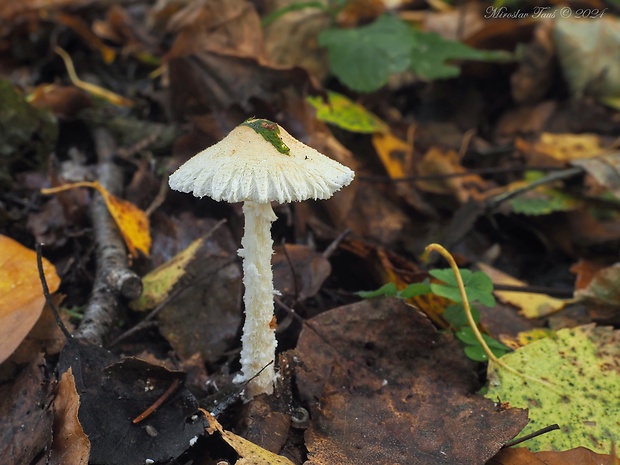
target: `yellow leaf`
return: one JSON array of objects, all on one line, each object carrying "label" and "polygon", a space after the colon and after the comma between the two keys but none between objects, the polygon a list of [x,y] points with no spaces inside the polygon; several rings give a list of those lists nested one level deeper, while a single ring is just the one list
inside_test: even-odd
[{"label": "yellow leaf", "polygon": [[[570,301],[568,300],[558,299],[543,294],[509,291],[496,291],[494,293],[500,301],[513,305],[520,309],[522,314],[528,318],[536,318],[545,316],[560,310]],[[489,276],[494,284],[498,284],[516,286],[525,286],[525,283],[510,276],[488,265],[481,263],[477,263],[478,268]]]},{"label": "yellow leaf", "polygon": [[405,177],[407,173],[406,166],[412,151],[412,146],[388,132],[386,133],[375,133],[372,137],[372,143],[382,163],[391,179]]},{"label": "yellow leaf", "polygon": [[578,134],[562,133],[558,134],[542,133],[539,139],[534,144],[530,144],[521,140],[518,146],[523,151],[532,151],[538,154],[547,156],[559,161],[565,162],[580,159],[591,158],[603,154],[604,150],[601,146],[599,136],[594,134]]},{"label": "yellow leaf", "polygon": [[[35,252],[27,248],[10,238],[0,235],[0,364],[9,357],[27,335],[40,316],[45,303],[42,287],[38,272]],[[56,273],[54,266],[48,261],[43,258],[43,267],[50,292],[55,292],[59,287],[60,279]]]},{"label": "yellow leaf", "polygon": [[120,231],[122,236],[131,255],[134,257],[138,256],[138,250],[142,252],[147,256],[149,255],[151,240],[148,217],[145,213],[130,202],[118,198],[109,193],[100,183],[96,182],[78,182],[61,186],[55,188],[41,189],[41,192],[46,195],[53,194],[77,187],[87,187],[96,189],[102,196],[111,215]]},{"label": "yellow leaf", "polygon": [[229,431],[223,429],[222,425],[207,411],[200,409],[205,415],[209,423],[209,427],[207,428],[207,432],[212,435],[216,432],[220,433],[224,441],[232,447],[236,451],[240,458],[235,465],[295,465],[289,459],[266,450],[255,444]]},{"label": "yellow leaf", "polygon": [[146,311],[153,308],[165,300],[169,295],[176,283],[184,276],[186,267],[189,262],[195,258],[197,252],[204,242],[205,237],[202,237],[192,242],[188,247],[176,255],[171,259],[153,270],[143,277],[143,290],[141,296],[130,303],[130,307],[136,311]]},{"label": "yellow leaf", "polygon": [[360,104],[352,101],[345,96],[336,92],[328,91],[327,96],[327,102],[321,97],[308,96],[307,100],[317,111],[316,116],[319,120],[335,125],[351,132],[366,133],[385,133],[388,129],[387,124]]}]

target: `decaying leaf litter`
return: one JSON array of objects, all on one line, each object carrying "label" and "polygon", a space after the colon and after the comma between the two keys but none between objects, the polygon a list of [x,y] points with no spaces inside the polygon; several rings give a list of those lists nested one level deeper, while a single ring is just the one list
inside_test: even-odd
[{"label": "decaying leaf litter", "polygon": [[[494,17],[492,4],[328,1],[305,6],[287,1],[106,2],[67,0],[46,3],[27,1],[0,6],[0,129],[0,240],[1,397],[0,456],[4,463],[182,464],[483,463],[618,463],[610,453],[618,442],[618,293],[618,72],[616,62],[619,24],[614,6],[589,2],[537,21],[532,4],[511,4],[508,11],[527,12],[519,18]],[[244,305],[241,261],[237,254],[243,234],[241,207],[169,192],[168,176],[193,155],[214,144],[250,117],[275,122],[302,142],[355,171],[355,181],[328,200],[273,205],[275,316],[270,324],[279,345],[272,367],[279,373],[273,394],[249,398],[237,382]],[[445,262],[421,252],[433,241],[451,250],[464,272],[466,292],[479,327],[504,365],[474,361],[480,352]],[[52,298],[46,305],[34,246],[44,243],[42,266]],[[518,438],[556,424],[558,429],[503,449]],[[65,332],[61,332],[49,304],[59,308]],[[380,289],[372,299],[360,299],[358,292]],[[489,275],[490,288],[477,278]]]}]

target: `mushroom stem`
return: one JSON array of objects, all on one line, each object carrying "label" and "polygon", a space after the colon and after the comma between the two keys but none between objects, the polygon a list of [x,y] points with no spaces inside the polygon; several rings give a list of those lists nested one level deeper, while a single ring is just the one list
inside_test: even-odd
[{"label": "mushroom stem", "polygon": [[271,223],[277,219],[270,202],[262,203],[246,201],[243,206],[243,212],[245,216],[245,229],[238,255],[243,258],[244,285],[245,321],[243,329],[241,358],[242,376],[234,381],[244,381],[250,379],[262,370],[261,374],[250,381],[246,390],[246,399],[262,393],[272,394],[275,375],[273,364],[277,342],[275,336],[275,329],[271,326],[274,313],[274,298],[273,275],[271,261],[273,250],[273,242],[271,236]]}]

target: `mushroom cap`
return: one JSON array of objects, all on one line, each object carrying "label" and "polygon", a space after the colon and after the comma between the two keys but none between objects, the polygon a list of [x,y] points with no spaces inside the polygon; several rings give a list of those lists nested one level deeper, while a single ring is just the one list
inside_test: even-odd
[{"label": "mushroom cap", "polygon": [[[282,128],[266,120],[249,120],[231,131],[223,140],[199,153],[182,165],[168,178],[171,189],[192,194],[197,197],[209,196],[218,202],[222,200],[232,203],[246,201],[265,203],[272,201],[284,203],[309,199],[328,199],[337,191],[351,182],[355,172],[297,140]],[[258,122],[272,131],[266,136],[249,126],[247,122],[254,123]],[[267,137],[276,137],[268,142]]]}]

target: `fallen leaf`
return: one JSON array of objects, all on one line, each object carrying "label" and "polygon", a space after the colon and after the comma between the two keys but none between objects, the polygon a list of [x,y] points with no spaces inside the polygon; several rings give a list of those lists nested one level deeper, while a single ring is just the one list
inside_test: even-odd
[{"label": "fallen leaf", "polygon": [[388,130],[387,125],[383,121],[360,104],[352,101],[343,95],[332,91],[328,91],[326,101],[320,96],[311,96],[307,97],[307,101],[316,109],[316,117],[320,120],[334,125],[351,132],[362,133],[386,133]]},{"label": "fallen leaf", "polygon": [[193,241],[189,246],[169,260],[148,273],[142,278],[143,288],[142,293],[139,298],[129,303],[131,310],[142,312],[152,309],[163,302],[170,294],[172,290],[179,281],[185,274],[186,268],[189,263],[196,258],[197,251],[202,247],[205,238],[202,237]]},{"label": "fallen leaf", "polygon": [[618,198],[620,198],[620,153],[615,152],[594,158],[573,160],[571,164],[575,166],[580,166],[602,186],[608,189]]},{"label": "fallen leaf", "polygon": [[80,89],[70,86],[62,86],[54,84],[41,84],[35,88],[28,98],[29,103],[38,108],[51,110],[50,111],[59,118],[69,118],[73,117],[82,110],[93,106],[93,102],[89,94]]},{"label": "fallen leaf", "polygon": [[574,328],[559,330],[552,336],[531,343],[505,356],[501,360],[514,369],[531,377],[542,380],[545,384],[523,378],[494,364],[489,365],[489,388],[485,396],[491,399],[500,399],[515,407],[528,408],[530,421],[520,434],[525,435],[547,426],[557,423],[561,429],[527,440],[527,446],[531,451],[554,450],[567,450],[582,446],[599,453],[608,452],[611,442],[619,443],[620,435],[617,420],[620,415],[620,399],[616,394],[620,389],[620,373],[617,362],[620,352],[620,332],[610,327],[597,327],[593,324]]},{"label": "fallen leaf", "polygon": [[168,31],[178,33],[169,53],[169,58],[178,56],[197,55],[204,51],[209,50],[224,54],[236,54],[247,57],[263,57],[264,47],[260,19],[254,5],[244,0],[231,0],[221,4],[205,1],[189,2],[182,9],[175,13],[168,23],[167,27]]},{"label": "fallen leaf", "polygon": [[587,20],[576,18],[562,18],[554,22],[553,37],[556,47],[563,74],[573,95],[581,96],[585,93],[599,97],[617,97],[620,93],[620,65],[615,58],[620,42],[620,21],[615,17],[608,15],[604,15],[605,10],[588,10],[591,15]]},{"label": "fallen leaf", "polygon": [[[390,133],[383,132],[373,134],[372,141],[374,147],[387,173],[392,179],[405,177],[408,173],[408,169],[411,162],[411,157],[413,153],[413,146],[405,141],[401,140]],[[397,184],[399,187],[401,184]]]},{"label": "fallen leaf", "polygon": [[575,160],[595,157],[601,155],[605,150],[601,145],[600,137],[595,134],[579,134],[561,133],[557,134],[545,133],[541,133],[537,140],[533,144],[517,137],[515,144],[518,150],[525,153],[528,160],[538,157],[547,157],[558,162],[570,162]]},{"label": "fallen leaf", "polygon": [[[61,374],[71,369],[74,374],[75,387],[80,399],[78,417],[83,429],[90,441],[90,462],[101,465],[144,464],[149,459],[155,462],[167,462],[180,456],[204,433],[205,421],[198,411],[198,403],[195,397],[183,384],[185,373],[168,370],[158,365],[154,365],[130,356],[118,362],[114,355],[101,347],[86,344],[76,339],[70,339],[61,354],[58,369]],[[132,421],[154,404],[170,387],[178,386],[151,415],[136,423]]]},{"label": "fallen leaf", "polygon": [[585,259],[580,259],[570,267],[570,272],[576,275],[575,282],[575,290],[582,290],[588,286],[599,271],[606,267],[604,264]]},{"label": "fallen leaf", "polygon": [[612,265],[601,269],[595,273],[586,287],[575,290],[575,297],[578,301],[601,306],[612,307],[616,307],[620,306],[620,263],[616,263]]},{"label": "fallen leaf", "polygon": [[511,91],[514,101],[520,105],[537,103],[543,99],[555,82],[556,59],[555,48],[552,38],[552,33],[554,25],[554,21],[540,21],[537,25],[534,34],[533,40],[525,47],[517,69],[511,76]]},{"label": "fallen leaf", "polygon": [[78,412],[80,401],[76,388],[71,368],[62,375],[58,387],[58,391],[53,403],[54,409],[54,430],[51,450],[50,465],[87,465],[90,454],[90,442],[83,430],[78,417]]},{"label": "fallen leaf", "polygon": [[[494,293],[500,301],[511,304],[519,309],[522,314],[528,318],[537,318],[546,316],[562,309],[569,301],[548,296],[543,294],[522,292],[506,291],[496,291]],[[527,284],[489,265],[482,263],[477,263],[477,267],[491,278],[494,284],[499,284],[515,286],[526,286]]]},{"label": "fallen leaf", "polygon": [[[469,199],[475,196],[474,190],[484,190],[486,183],[480,176],[473,174],[463,176],[449,177],[435,181],[430,181],[426,180],[417,182],[416,186],[421,190],[438,194],[445,194],[454,196],[460,203],[464,203]],[[416,165],[417,174],[421,176],[436,175],[448,175],[458,173],[466,173],[467,170],[461,165],[457,152],[453,150],[443,151],[437,148],[431,148],[424,156],[422,160]]]},{"label": "fallen leaf", "polygon": [[[6,236],[0,235],[0,364],[9,357],[28,334],[39,318],[45,304],[45,300],[37,267],[36,252],[26,248],[14,240]],[[55,292],[61,283],[52,263],[43,258],[43,267],[50,292]]]},{"label": "fallen leaf", "polygon": [[313,330],[303,329],[296,349],[300,363],[296,371],[298,389],[311,414],[310,425],[305,434],[309,465],[357,465],[414,464],[427,465],[451,463],[480,464],[494,455],[504,443],[517,434],[527,421],[526,412],[518,409],[498,410],[494,403],[472,394],[478,388],[473,366],[452,336],[438,333],[426,317],[400,299],[385,298],[364,301],[325,312],[306,322]]},{"label": "fallen leaf", "polygon": [[553,451],[533,452],[523,447],[507,448],[500,451],[495,457],[488,461],[486,465],[616,465],[612,455],[604,454],[598,454],[584,447],[580,447],[565,451]]},{"label": "fallen leaf", "polygon": [[289,459],[275,454],[264,449],[251,442],[224,429],[220,423],[208,412],[201,409],[206,417],[209,424],[206,431],[211,435],[219,433],[224,441],[236,451],[239,457],[235,465],[294,465]]},{"label": "fallen leaf", "polygon": [[275,288],[284,295],[292,295],[302,300],[315,296],[319,291],[326,279],[330,276],[332,268],[328,259],[321,254],[304,245],[289,244],[275,247],[272,262]]},{"label": "fallen leaf", "polygon": [[49,399],[53,396],[52,385],[45,375],[44,371],[45,361],[43,354],[39,354],[19,375],[11,384],[4,384],[0,390],[0,444],[0,456],[5,464],[30,464],[43,450],[48,449],[52,439],[53,415],[49,405]]},{"label": "fallen leaf", "polygon": [[58,193],[70,189],[81,187],[88,187],[97,190],[102,196],[110,214],[114,220],[121,234],[130,253],[134,257],[138,257],[138,250],[148,256],[150,251],[151,241],[148,218],[144,212],[130,202],[118,198],[108,192],[97,180],[93,182],[79,182],[68,184],[53,188],[41,189],[41,193],[48,195]]},{"label": "fallen leaf", "polygon": [[[265,26],[265,21],[270,13],[263,17],[265,49],[270,61],[283,66],[297,66],[306,70],[317,79],[322,80],[328,73],[328,66],[326,53],[318,45],[317,37],[320,32],[331,24],[332,18],[322,9],[305,8],[298,11],[291,11]],[[282,7],[290,5],[289,0],[278,0],[270,3],[271,12],[277,11]]]}]

